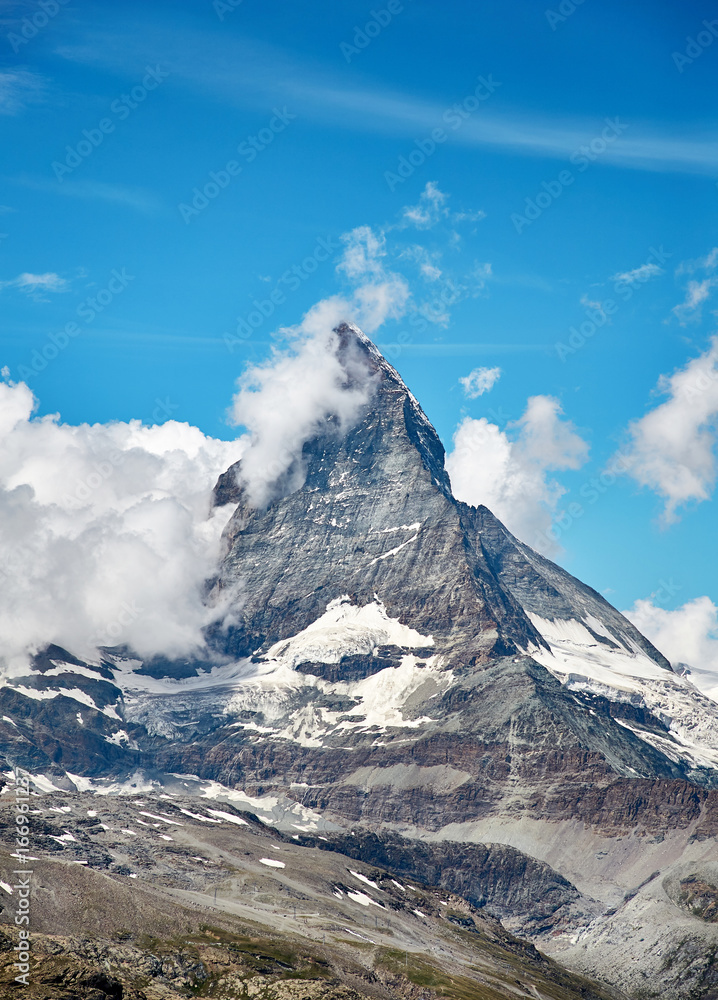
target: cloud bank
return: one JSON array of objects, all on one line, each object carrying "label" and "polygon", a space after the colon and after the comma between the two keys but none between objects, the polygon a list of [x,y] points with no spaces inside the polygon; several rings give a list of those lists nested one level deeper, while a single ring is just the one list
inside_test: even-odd
[{"label": "cloud bank", "polygon": [[718,700],[718,608],[707,595],[695,599],[674,610],[669,610],[656,606],[649,600],[638,600],[630,610],[623,612],[654,644],[671,662],[676,668],[682,665],[689,667],[691,679],[698,688],[714,700]]},{"label": "cloud bank", "polygon": [[211,491],[219,474],[240,457],[242,444],[211,439],[194,427],[173,421],[147,428],[138,421],[73,426],[61,423],[58,417],[32,418],[36,402],[26,384],[0,383],[0,617],[5,671],[21,670],[29,655],[53,641],[80,656],[92,656],[97,646],[127,644],[141,655],[188,655],[202,646],[202,628],[220,613],[203,604],[204,582],[214,573],[219,556],[221,532],[231,512],[228,507],[210,512]]},{"label": "cloud bank", "polygon": [[453,436],[453,450],[447,455],[446,464],[456,498],[474,506],[485,504],[517,537],[549,555],[554,555],[560,550],[549,534],[553,512],[566,489],[548,477],[548,472],[578,468],[587,460],[588,446],[569,421],[563,419],[559,402],[550,396],[534,396],[529,399],[524,414],[504,431],[484,418],[464,418]]}]

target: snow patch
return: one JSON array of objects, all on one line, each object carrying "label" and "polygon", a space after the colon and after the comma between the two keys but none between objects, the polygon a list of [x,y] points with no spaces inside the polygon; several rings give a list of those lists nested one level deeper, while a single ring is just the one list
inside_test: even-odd
[{"label": "snow patch", "polygon": [[369,905],[373,905],[382,908],[381,904],[372,899],[364,893],[358,890],[354,891],[347,891],[347,897],[363,906],[368,907]]},{"label": "snow patch", "polygon": [[207,811],[213,816],[217,817],[221,820],[224,820],[232,823],[236,825],[248,825],[247,821],[232,814],[220,810],[208,809]]},{"label": "snow patch", "polygon": [[393,645],[408,649],[422,648],[434,645],[433,637],[426,637],[395,619],[389,618],[382,602],[377,600],[361,607],[352,604],[349,596],[345,595],[330,602],[324,614],[292,638],[278,642],[269,649],[266,659],[293,669],[302,662],[338,663],[345,656],[360,654],[369,655],[377,646]]},{"label": "snow patch", "polygon": [[364,875],[360,873],[353,870],[349,870],[351,875],[367,885],[372,887],[378,891],[382,891],[378,885],[373,881],[368,878]]},{"label": "snow patch", "polygon": [[126,747],[132,746],[133,748],[137,748],[137,746],[130,738],[128,734],[125,730],[119,730],[110,736],[105,736],[104,738],[106,742],[113,744],[119,747],[125,746]]},{"label": "snow patch", "polygon": [[51,700],[61,695],[81,703],[99,712],[116,721],[122,721],[114,708],[108,705],[103,708],[99,708],[87,693],[77,688],[63,688],[56,690],[39,690],[18,684],[12,686],[14,690],[23,695],[34,700]]},{"label": "snow patch", "polygon": [[140,811],[140,815],[168,824],[180,826],[183,826],[183,824],[168,817],[162,815],[158,815],[145,811]]},{"label": "snow patch", "polygon": [[54,840],[61,844],[72,842],[77,842],[73,835],[67,830],[63,835],[58,836],[50,835],[50,839]]},{"label": "snow patch", "polygon": [[180,808],[180,812],[189,817],[202,822],[211,823],[221,823],[221,819],[214,819],[210,817],[200,815],[190,811],[184,808]]}]

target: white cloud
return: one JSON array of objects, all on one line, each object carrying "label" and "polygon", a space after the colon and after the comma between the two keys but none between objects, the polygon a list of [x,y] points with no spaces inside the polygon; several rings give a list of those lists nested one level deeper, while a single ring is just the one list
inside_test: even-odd
[{"label": "white cloud", "polygon": [[368,226],[360,226],[342,235],[341,239],[345,246],[345,251],[337,266],[337,271],[344,272],[350,280],[359,280],[370,276],[375,278],[383,273],[383,259],[386,255],[386,241],[383,233],[377,234]]},{"label": "white cloud", "polygon": [[41,274],[36,274],[25,272],[10,280],[0,281],[0,290],[7,288],[16,288],[41,301],[43,292],[65,292],[68,287],[68,282],[52,271]]},{"label": "white cloud", "polygon": [[650,279],[663,273],[663,269],[654,263],[649,262],[628,271],[617,273],[611,276],[610,280],[617,282],[636,283],[642,283]]},{"label": "white cloud", "polygon": [[196,428],[173,421],[147,428],[138,422],[70,426],[53,416],[32,418],[35,401],[26,384],[0,383],[0,604],[0,632],[6,671],[24,663],[27,654],[53,641],[81,655],[91,655],[96,645],[127,644],[142,655],[185,655],[202,646],[202,628],[222,614],[203,603],[205,581],[215,572],[220,550],[220,534],[231,512],[227,508],[210,513],[210,493],[219,474],[240,457],[242,445],[208,438]]},{"label": "white cloud", "polygon": [[706,272],[703,277],[689,280],[687,284],[684,301],[673,308],[672,313],[683,327],[689,322],[699,322],[702,316],[702,306],[709,298],[713,289],[718,286],[718,275],[712,275],[718,265],[718,247],[715,247],[704,257],[693,260],[684,261],[677,267],[676,274],[695,274],[700,271]]},{"label": "white cloud", "polygon": [[337,265],[337,272],[342,273],[349,279],[351,290],[348,298],[335,298],[326,300],[341,318],[355,323],[368,334],[372,334],[389,319],[397,319],[403,315],[409,296],[409,287],[403,276],[385,269],[384,260],[387,254],[384,235],[375,233],[369,226],[361,226],[341,236],[346,250]]},{"label": "white cloud", "polygon": [[411,206],[405,206],[402,212],[402,221],[404,225],[410,225],[420,229],[429,229],[438,223],[440,219],[448,214],[446,203],[448,196],[440,191],[436,183],[429,181],[426,185],[420,196],[418,204]]},{"label": "white cloud", "polygon": [[702,305],[710,296],[711,290],[718,285],[718,277],[707,277],[701,280],[690,280],[686,287],[686,293],[684,301],[673,307],[672,312],[682,326],[688,322],[699,322],[702,315]]},{"label": "white cloud", "polygon": [[485,504],[521,539],[549,554],[556,554],[557,548],[550,535],[551,516],[565,490],[559,483],[548,478],[547,472],[579,468],[586,460],[589,446],[576,432],[572,424],[562,418],[562,410],[557,400],[547,396],[530,397],[524,415],[504,431],[484,419],[465,418],[454,433],[453,449],[447,456],[446,465],[456,498],[472,505]]},{"label": "white cloud", "polygon": [[718,416],[718,337],[713,339],[709,349],[670,376],[661,376],[657,388],[669,398],[628,427],[629,444],[622,452],[622,467],[640,485],[651,489],[665,499],[664,523],[675,521],[677,508],[691,501],[699,502],[708,499],[714,486],[716,476],[715,447]]},{"label": "white cloud", "polygon": [[472,399],[477,398],[486,392],[490,391],[501,375],[501,369],[497,367],[490,368],[484,367],[475,368],[468,376],[458,378],[463,388],[464,392],[466,396]]},{"label": "white cloud", "polygon": [[584,308],[598,311],[599,313],[604,314],[602,303],[598,300],[592,300],[585,294],[580,297],[580,303]]},{"label": "white cloud", "polygon": [[442,278],[442,271],[439,263],[441,256],[439,252],[435,250],[431,252],[425,247],[419,244],[412,244],[401,251],[400,258],[405,258],[410,260],[417,265],[420,274],[423,279],[429,282],[433,282]]},{"label": "white cloud", "polygon": [[486,212],[480,209],[475,211],[463,211],[455,213],[451,216],[452,222],[456,223],[456,224],[464,222],[475,222],[483,220],[486,216]]},{"label": "white cloud", "polygon": [[682,663],[690,668],[691,679],[698,688],[714,700],[718,700],[718,608],[706,595],[695,599],[674,610],[667,610],[653,604],[651,600],[638,600],[630,610],[623,612],[654,644],[671,662],[675,667]]},{"label": "white cloud", "polygon": [[686,273],[692,274],[700,270],[711,272],[718,266],[718,247],[714,247],[703,257],[695,259],[691,259],[681,262],[676,269],[676,274],[679,275]]},{"label": "white cloud", "polygon": [[470,278],[472,282],[471,292],[474,297],[478,295],[484,290],[489,279],[493,278],[493,270],[491,262],[475,262],[470,274]]}]

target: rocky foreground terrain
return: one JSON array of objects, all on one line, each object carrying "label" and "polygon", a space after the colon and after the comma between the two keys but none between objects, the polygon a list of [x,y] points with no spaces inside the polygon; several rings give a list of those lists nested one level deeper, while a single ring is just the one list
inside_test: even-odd
[{"label": "rocky foreground terrain", "polygon": [[[369,995],[535,996],[612,995],[711,1000],[718,997],[716,836],[718,832],[718,706],[702,695],[604,598],[514,537],[485,507],[472,508],[453,499],[439,438],[400,377],[357,329],[344,325],[337,330],[337,348],[348,382],[364,384],[369,400],[356,425],[342,430],[332,419],[310,442],[268,504],[253,506],[240,463],[217,483],[215,504],[231,505],[223,559],[206,597],[219,614],[201,658],[142,660],[127,648],[102,649],[91,661],[52,646],[0,686],[0,750],[8,764],[31,772],[39,799],[37,820],[54,897],[72,914],[90,897],[105,900],[106,917],[93,919],[91,906],[62,930],[58,907],[42,904],[37,931],[76,969],[86,967],[81,934],[103,935],[112,974],[131,989],[120,955],[154,954],[144,935],[155,913],[189,913],[195,923],[156,923],[164,943],[186,934],[207,978],[183,981],[185,990],[219,990],[200,925],[230,933],[254,940],[255,930],[222,920],[257,921],[256,940],[319,941],[330,951],[302,951],[286,977],[325,960],[337,984]],[[204,847],[183,861],[184,837],[210,844],[228,890],[209,905]],[[267,835],[294,861],[283,869],[250,860]],[[66,833],[44,833],[53,809],[68,809],[77,820]],[[300,928],[281,903],[299,898],[312,901]],[[145,916],[120,921],[130,898],[148,902]],[[69,874],[84,881],[74,903],[60,886]],[[222,817],[238,808],[259,818],[247,827]],[[420,905],[408,906],[404,879],[423,894]],[[264,985],[278,996],[291,987],[278,979]],[[261,872],[261,890],[247,898],[246,886]],[[576,973],[602,981],[603,987],[579,985]],[[133,934],[120,949],[109,930]],[[242,977],[243,945],[230,950]],[[347,875],[349,862],[376,887]],[[562,973],[534,947],[574,971]],[[315,989],[329,989],[325,975],[317,973]],[[165,989],[159,979],[135,989]],[[144,819],[136,795],[151,803]],[[239,855],[228,846],[249,839]]]},{"label": "rocky foreground terrain", "polygon": [[[362,997],[550,998],[554,1000],[605,1000],[618,994],[570,973],[506,931],[499,921],[458,894],[439,887],[433,871],[427,883],[414,877],[397,879],[386,868],[341,854],[342,844],[284,835],[234,807],[164,793],[143,796],[35,795],[32,802],[33,853],[40,858],[33,864],[31,903],[33,956],[30,987],[14,985],[13,951],[17,935],[6,923],[0,941],[0,995],[55,1000],[149,1000],[195,996],[262,998],[266,1000],[357,1000]],[[569,891],[544,865],[524,876],[539,891]],[[472,872],[498,904],[501,893],[485,857]],[[14,821],[12,804],[6,798],[0,811],[5,843],[9,842]],[[17,895],[7,883],[0,890],[5,919],[16,909]],[[1,864],[6,871],[15,865],[4,850]]]}]

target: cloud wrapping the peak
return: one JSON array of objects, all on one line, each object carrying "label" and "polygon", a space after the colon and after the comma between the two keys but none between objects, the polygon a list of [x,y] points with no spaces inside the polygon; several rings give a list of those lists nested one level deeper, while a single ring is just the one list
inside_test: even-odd
[{"label": "cloud wrapping the peak", "polygon": [[669,376],[661,376],[657,389],[669,398],[628,427],[629,443],[622,453],[622,466],[637,483],[654,491],[666,501],[662,519],[665,525],[676,521],[678,508],[690,502],[700,502],[709,498],[715,484],[716,474],[715,446],[718,423],[718,336],[706,351]]},{"label": "cloud wrapping the peak", "polygon": [[339,351],[340,341],[334,330],[343,321],[352,323],[371,335],[388,320],[402,316],[409,298],[409,287],[403,276],[386,269],[387,248],[384,234],[366,226],[359,226],[340,237],[345,247],[335,269],[346,280],[347,294],[333,296],[315,304],[297,326],[280,330],[288,346],[274,349],[269,361],[249,366],[240,378],[230,413],[233,424],[247,428],[247,448],[239,474],[251,505],[261,508],[272,500],[298,489],[304,481],[305,469],[301,454],[304,444],[318,434],[331,430],[345,432],[358,420],[371,395],[373,384],[363,358],[357,350]]},{"label": "cloud wrapping the peak", "polygon": [[0,657],[5,672],[21,670],[29,655],[53,641],[81,656],[92,656],[97,645],[128,645],[141,655],[188,655],[203,646],[202,628],[222,614],[204,604],[204,582],[216,572],[220,549],[220,535],[231,511],[225,507],[210,514],[211,491],[219,475],[241,455],[242,445],[208,438],[196,428],[173,421],[147,428],[138,421],[73,426],[61,423],[57,416],[32,418],[35,400],[27,385],[2,382],[0,386],[0,563]]},{"label": "cloud wrapping the peak", "polygon": [[578,434],[571,423],[562,418],[562,410],[557,400],[547,396],[534,396],[529,399],[524,414],[504,431],[484,418],[464,418],[453,436],[453,450],[447,455],[446,464],[455,497],[473,506],[486,505],[519,538],[548,555],[554,555],[560,550],[550,536],[552,514],[566,489],[546,475],[551,471],[578,469],[586,460],[589,446]]},{"label": "cloud wrapping the peak", "polygon": [[248,429],[247,445],[240,469],[240,480],[252,505],[261,508],[278,496],[287,495],[302,486],[306,472],[302,457],[303,444],[320,433],[345,432],[354,424],[367,404],[371,393],[372,383],[368,370],[358,351],[339,352],[340,340],[333,328],[344,318],[346,302],[338,298],[321,301],[307,314],[299,327],[285,333],[291,337],[291,345],[285,350],[275,349],[270,360],[249,367],[240,378],[232,409],[232,421]]}]

